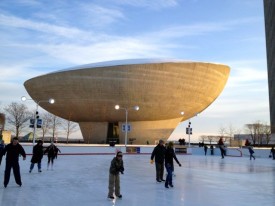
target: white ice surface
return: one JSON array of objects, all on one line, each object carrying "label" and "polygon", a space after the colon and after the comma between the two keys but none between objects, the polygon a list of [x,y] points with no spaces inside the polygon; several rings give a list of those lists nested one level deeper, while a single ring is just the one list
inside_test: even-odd
[{"label": "white ice surface", "polygon": [[[178,155],[178,159],[182,163],[182,167],[178,167],[175,163],[175,169],[176,177],[173,178],[174,188],[164,189],[164,183],[156,183],[155,178],[155,167],[149,163],[150,155],[124,155],[125,174],[121,176],[121,187],[122,199],[113,201],[107,200],[108,180],[108,174],[109,168],[113,155],[60,155],[55,162],[53,170],[46,170],[46,165],[47,157],[44,156],[42,164],[43,173],[38,173],[36,164],[32,173],[28,173],[29,169],[31,156],[27,156],[26,162],[20,158],[20,162],[22,182],[22,187],[17,186],[14,180],[13,173],[11,173],[10,183],[7,188],[0,186],[0,206],[48,206],[52,205],[59,206],[112,206],[116,205],[121,206],[176,206],[180,205],[189,206],[230,206],[234,205],[249,206],[255,205],[268,206],[275,206],[275,161],[267,158],[259,158],[250,161],[247,157],[226,157],[223,159],[217,156]],[[4,174],[5,159],[3,159],[0,169],[0,175],[3,180]],[[77,148],[76,152],[80,152],[81,148]]]}]

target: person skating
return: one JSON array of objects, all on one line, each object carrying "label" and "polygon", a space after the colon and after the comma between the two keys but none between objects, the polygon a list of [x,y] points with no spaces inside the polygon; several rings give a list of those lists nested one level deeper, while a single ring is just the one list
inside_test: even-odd
[{"label": "person skating", "polygon": [[1,165],[3,154],[4,149],[5,147],[4,140],[1,140],[0,149],[0,165]]},{"label": "person skating", "polygon": [[111,164],[109,170],[109,183],[108,190],[109,188],[108,197],[110,200],[114,199],[114,193],[117,198],[122,198],[122,196],[120,192],[120,177],[119,173],[124,174],[124,168],[122,156],[123,156],[121,151],[118,151],[115,158],[112,159]]},{"label": "person skating", "polygon": [[204,147],[204,151],[206,157],[207,154],[208,146],[205,144]]},{"label": "person skating", "polygon": [[224,143],[222,137],[221,137],[218,142],[218,143],[221,153],[222,160],[224,158],[225,154],[225,148]]},{"label": "person skating", "polygon": [[173,148],[173,142],[169,142],[167,148],[165,152],[165,167],[167,171],[167,174],[165,182],[165,186],[166,188],[173,187],[173,183],[172,178],[173,180],[172,175],[173,177],[172,173],[174,169],[173,162],[173,158],[177,162],[180,167],[181,167],[181,165],[177,158]]},{"label": "person skating", "polygon": [[255,156],[253,155],[254,153],[253,147],[252,146],[248,146],[248,148],[250,155],[250,161],[253,157],[254,159],[255,161]]},{"label": "person skating", "polygon": [[254,151],[252,146],[248,139],[246,139],[245,145],[247,148],[250,154],[250,161],[253,157],[254,159],[255,161],[255,156],[253,155]]},{"label": "person skating", "polygon": [[33,148],[33,155],[31,161],[30,169],[29,172],[31,173],[34,167],[34,164],[37,163],[38,171],[38,172],[42,172],[41,167],[41,161],[43,157],[44,152],[43,151],[43,144],[42,140],[39,140],[35,146]]},{"label": "person skating", "polygon": [[275,159],[275,150],[273,145],[270,151],[270,156],[272,153],[272,157],[274,161]]},{"label": "person skating", "polygon": [[57,159],[58,153],[61,153],[61,151],[56,145],[55,148],[55,159]]},{"label": "person skating", "polygon": [[54,158],[55,160],[56,154],[56,147],[52,142],[46,149],[44,152],[44,154],[47,154],[48,156],[47,170],[48,170],[50,165],[51,165],[51,170],[53,170]]},{"label": "person skating", "polygon": [[11,143],[6,146],[3,151],[3,155],[6,155],[6,163],[4,179],[4,187],[6,188],[9,182],[10,178],[11,167],[12,169],[13,167],[13,172],[16,183],[21,187],[22,183],[21,179],[19,161],[19,155],[22,155],[24,161],[26,158],[26,154],[24,149],[18,142],[18,138],[14,137],[16,138],[13,138]]},{"label": "person skating", "polygon": [[151,155],[151,163],[152,165],[154,161],[153,160],[155,159],[156,176],[156,180],[157,182],[166,181],[163,178],[164,170],[164,166],[165,150],[166,150],[164,145],[164,141],[163,140],[159,140],[159,144],[155,147]]}]

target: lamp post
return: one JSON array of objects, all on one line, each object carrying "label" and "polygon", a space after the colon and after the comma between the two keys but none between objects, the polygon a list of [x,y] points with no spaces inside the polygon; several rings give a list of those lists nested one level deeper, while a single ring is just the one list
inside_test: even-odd
[{"label": "lamp post", "polygon": [[190,149],[190,135],[192,128],[191,127],[191,123],[189,118],[188,127],[188,134],[189,138],[188,142],[188,146]]},{"label": "lamp post", "polygon": [[[189,120],[188,125],[188,127],[186,129],[186,133],[188,133],[188,146],[190,149],[190,136],[192,128],[191,127],[191,123],[189,118],[188,122]],[[182,110],[180,113],[183,117],[184,113]]]},{"label": "lamp post", "polygon": [[129,108],[120,107],[119,105],[115,105],[115,109],[117,110],[121,109],[125,110],[126,119],[125,122],[126,126],[125,124],[125,149],[127,145],[127,141],[128,125],[128,110],[132,109],[137,111],[139,110],[139,106],[136,106]]},{"label": "lamp post", "polygon": [[54,104],[55,102],[56,101],[52,98],[51,98],[48,100],[44,100],[36,101],[32,99],[29,99],[24,96],[22,96],[21,99],[22,101],[31,100],[35,102],[36,104],[36,109],[34,117],[34,121],[33,134],[33,145],[35,145],[35,138],[37,125],[37,121],[38,109],[40,103],[43,102],[47,102],[51,104]]}]

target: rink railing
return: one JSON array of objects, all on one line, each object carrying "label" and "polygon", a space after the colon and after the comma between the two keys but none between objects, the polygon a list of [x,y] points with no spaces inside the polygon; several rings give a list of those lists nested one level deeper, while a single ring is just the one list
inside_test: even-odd
[{"label": "rink railing", "polygon": [[[59,144],[55,144],[61,151],[60,155],[111,155],[116,154],[117,151],[121,151],[125,154],[130,155],[150,155],[154,149],[155,145],[135,145],[127,146],[127,150],[124,145],[117,145],[113,146],[105,145],[73,145]],[[235,148],[227,147],[227,156],[234,157],[245,157],[249,156],[249,152],[247,148]],[[204,151],[203,147],[192,147],[186,149],[186,152],[180,152],[175,148],[177,155],[204,155]],[[260,158],[269,158],[270,152],[270,148],[254,148],[254,156]],[[26,144],[22,143],[23,146],[27,154],[30,155],[32,154],[32,144]],[[213,156],[220,156],[220,149],[214,147]],[[207,156],[211,156],[211,151],[209,147],[207,151]],[[45,147],[49,145],[44,144]]]}]

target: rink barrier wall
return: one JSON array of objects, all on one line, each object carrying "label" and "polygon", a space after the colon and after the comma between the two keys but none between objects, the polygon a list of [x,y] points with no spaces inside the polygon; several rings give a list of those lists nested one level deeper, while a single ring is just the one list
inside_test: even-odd
[{"label": "rink barrier wall", "polygon": [[[151,155],[155,145],[135,145],[127,146],[127,153],[124,145],[117,145],[113,146],[105,145],[87,145],[55,144],[61,151],[60,155],[114,155],[118,150],[128,155]],[[248,157],[250,156],[249,152],[247,148],[227,148],[227,155],[231,157]],[[204,147],[196,147],[186,148],[185,152],[177,150],[177,146],[175,149],[177,155],[204,155]],[[255,153],[253,154],[257,158],[269,158],[271,148],[254,148]],[[22,143],[27,155],[32,155],[32,144]],[[214,148],[214,156],[220,156],[220,148]],[[211,156],[210,147],[207,151],[207,156]],[[45,144],[43,146],[47,148],[48,144]]]}]

